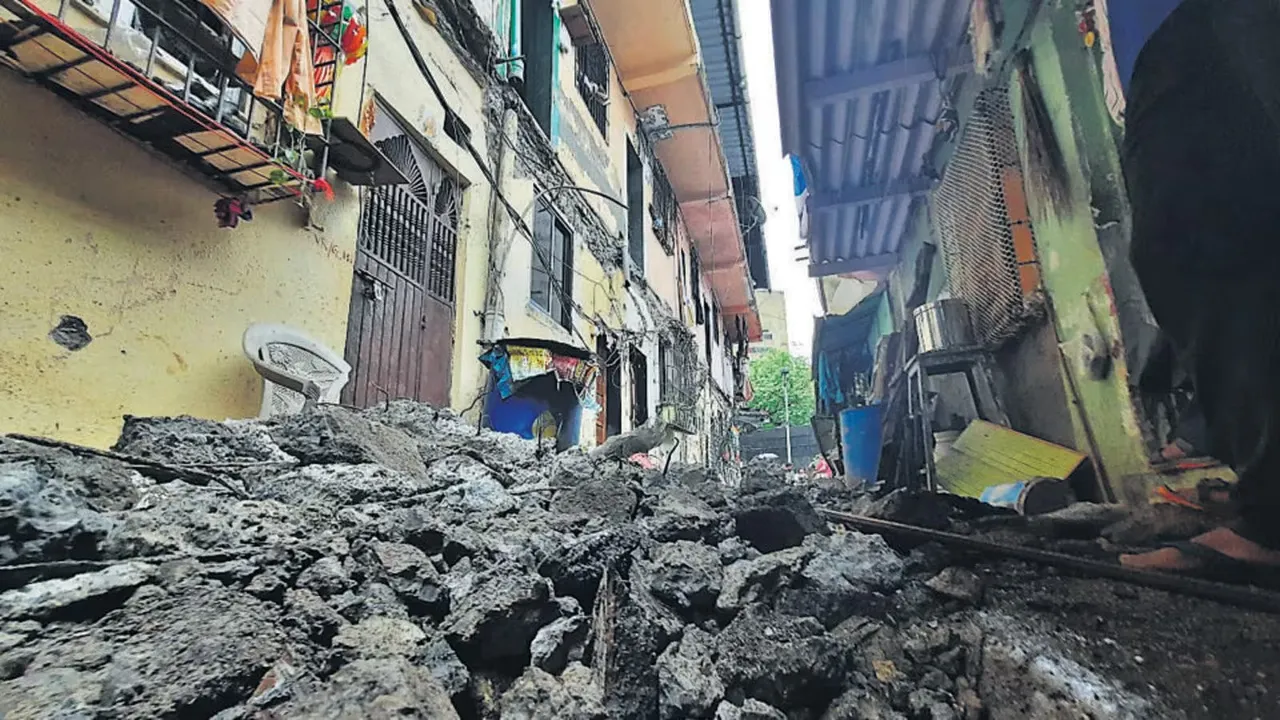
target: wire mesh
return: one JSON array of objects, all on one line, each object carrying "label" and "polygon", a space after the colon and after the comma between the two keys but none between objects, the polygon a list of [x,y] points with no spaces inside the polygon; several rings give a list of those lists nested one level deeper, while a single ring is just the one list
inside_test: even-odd
[{"label": "wire mesh", "polygon": [[974,111],[940,184],[932,194],[933,213],[948,272],[953,295],[966,301],[981,341],[996,348],[1018,334],[1043,313],[1043,304],[1036,288],[1028,288],[1020,274],[1006,185],[1012,177],[1020,183],[1021,174],[1008,88],[992,88],[981,92],[975,102]]}]

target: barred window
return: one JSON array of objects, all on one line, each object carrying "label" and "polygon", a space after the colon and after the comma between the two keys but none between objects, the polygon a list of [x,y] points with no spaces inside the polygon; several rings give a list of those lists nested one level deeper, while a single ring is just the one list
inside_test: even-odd
[{"label": "barred window", "polygon": [[588,109],[591,116],[602,135],[607,135],[607,118],[610,74],[608,56],[602,44],[597,41],[575,46],[576,68],[576,83],[578,90]]},{"label": "barred window", "polygon": [[655,233],[668,257],[674,254],[675,241],[677,226],[680,221],[679,206],[672,188],[659,162],[653,163],[653,199],[651,211]]}]

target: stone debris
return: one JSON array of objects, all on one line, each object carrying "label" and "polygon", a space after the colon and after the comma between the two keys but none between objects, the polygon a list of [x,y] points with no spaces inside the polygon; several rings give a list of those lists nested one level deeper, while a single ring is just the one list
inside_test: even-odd
[{"label": "stone debris", "polygon": [[[115,450],[126,455],[218,475],[226,484],[143,477],[120,461],[0,438],[0,715],[6,718],[217,718],[223,720],[342,718],[819,720],[849,718],[977,718],[1004,712],[992,699],[1031,683],[1029,692],[1054,693],[1034,717],[1109,717],[1107,707],[1143,708],[1096,674],[1073,676],[1078,668],[1050,647],[996,637],[982,616],[982,584],[970,571],[947,567],[946,555],[920,547],[906,557],[877,536],[831,531],[775,462],[752,462],[735,489],[705,468],[674,466],[665,474],[571,450],[549,459],[530,441],[474,428],[446,411],[400,400],[359,413],[335,406],[275,421],[213,422],[188,418],[128,418]],[[1082,692],[1099,687],[1113,695],[1085,698]],[[994,673],[1026,675],[1022,686]]]}]

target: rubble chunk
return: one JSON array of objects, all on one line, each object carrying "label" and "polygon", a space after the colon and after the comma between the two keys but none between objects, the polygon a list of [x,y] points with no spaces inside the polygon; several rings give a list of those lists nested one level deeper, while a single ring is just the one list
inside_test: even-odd
[{"label": "rubble chunk", "polygon": [[549,717],[558,720],[604,720],[609,717],[599,699],[599,691],[584,682],[589,677],[583,673],[567,673],[561,677],[556,677],[536,667],[527,669],[502,697],[500,705],[500,717],[504,720],[542,720]]},{"label": "rubble chunk", "polygon": [[953,566],[945,569],[925,583],[928,588],[942,595],[972,604],[976,604],[981,601],[984,589],[983,581],[979,576],[967,569]]},{"label": "rubble chunk", "polygon": [[590,628],[589,620],[583,615],[575,614],[556,619],[538,631],[531,644],[530,651],[532,665],[552,674],[559,674],[570,662],[583,660],[584,644]]},{"label": "rubble chunk", "polygon": [[[95,559],[101,556],[101,546],[116,523],[111,518],[92,507],[91,502],[73,490],[73,486],[41,472],[36,462],[29,460],[6,460],[0,455],[0,529],[0,564],[73,559]],[[12,442],[0,438],[3,444]]]},{"label": "rubble chunk", "polygon": [[739,706],[726,701],[720,702],[713,720],[787,720],[786,716],[781,710],[753,698],[747,698]]},{"label": "rubble chunk", "polygon": [[658,679],[655,667],[659,656],[682,629],[682,623],[648,592],[649,585],[637,563],[632,565],[630,575],[624,579],[618,568],[609,568],[602,578],[593,612],[592,629],[593,644],[591,656],[598,683],[603,688],[605,705],[612,717],[651,718],[657,715],[659,698]]},{"label": "rubble chunk", "polygon": [[446,619],[443,628],[450,643],[468,665],[490,667],[523,667],[529,663],[531,642],[539,630],[558,616],[558,608],[552,598],[550,582],[511,566],[498,566],[478,579],[473,591],[461,597]]},{"label": "rubble chunk", "polygon": [[401,430],[371,420],[345,408],[326,406],[314,410],[276,420],[270,428],[270,435],[280,449],[305,463],[316,465],[339,464],[376,464],[391,470],[418,476],[425,476],[426,468],[414,439]]},{"label": "rubble chunk", "polygon": [[332,642],[334,648],[348,650],[353,657],[362,658],[401,657],[416,659],[420,654],[427,636],[421,628],[408,620],[381,616],[374,616],[365,619],[354,625],[344,625],[338,631]]},{"label": "rubble chunk", "polygon": [[556,492],[552,498],[549,510],[557,514],[603,519],[607,524],[614,525],[629,522],[634,516],[638,502],[637,492],[614,477],[601,477],[583,481],[567,489]]},{"label": "rubble chunk", "polygon": [[678,720],[697,718],[709,718],[724,694],[724,687],[715,671],[712,655],[712,636],[694,627],[689,627],[681,639],[667,648],[657,660],[657,670],[659,693],[659,717],[663,720]]},{"label": "rubble chunk", "polygon": [[752,604],[742,611],[716,639],[717,669],[729,696],[752,697],[778,707],[801,708],[820,711],[843,690],[842,686],[849,669],[849,659],[842,645],[824,630],[816,619],[786,616]]},{"label": "rubble chunk", "polygon": [[282,718],[327,718],[335,720],[393,720],[397,718],[414,717],[444,720],[458,720],[458,716],[447,694],[440,684],[427,670],[413,665],[403,658],[360,659],[342,667],[324,683],[309,691],[296,693],[297,697],[279,713]]},{"label": "rubble chunk", "polygon": [[87,609],[94,616],[103,614],[115,605],[110,598],[122,599],[139,586],[149,581],[154,576],[154,566],[139,562],[125,562],[94,572],[85,573],[68,578],[47,580],[29,584],[24,587],[0,593],[0,617],[6,620],[45,619],[61,613],[73,612],[79,607],[92,602],[99,607]]},{"label": "rubble chunk", "polygon": [[715,549],[702,544],[688,541],[677,541],[656,546],[650,550],[652,579],[651,590],[656,597],[683,611],[708,611],[714,609],[721,589],[721,578],[723,571],[719,555]]},{"label": "rubble chunk", "polygon": [[740,498],[733,514],[737,535],[762,552],[767,553],[800,545],[808,534],[822,534],[828,532],[826,524],[820,519],[812,505],[800,490],[787,487],[757,493]]},{"label": "rubble chunk", "polygon": [[772,597],[780,590],[789,586],[801,571],[813,552],[811,547],[797,547],[763,555],[754,559],[735,562],[724,569],[722,588],[717,601],[717,609],[726,614],[735,613],[750,604],[761,602]]}]

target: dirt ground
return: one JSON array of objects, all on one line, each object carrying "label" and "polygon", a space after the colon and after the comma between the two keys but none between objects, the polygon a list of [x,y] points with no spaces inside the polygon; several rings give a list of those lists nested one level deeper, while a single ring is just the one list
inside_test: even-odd
[{"label": "dirt ground", "polygon": [[1140,696],[1159,696],[1189,718],[1222,719],[1280,718],[1280,617],[1114,581],[1073,576],[1018,562],[1001,562],[980,568],[988,583],[987,602],[990,607],[1042,620],[1063,647],[1073,648],[1081,662],[1123,684],[1128,691]]}]

